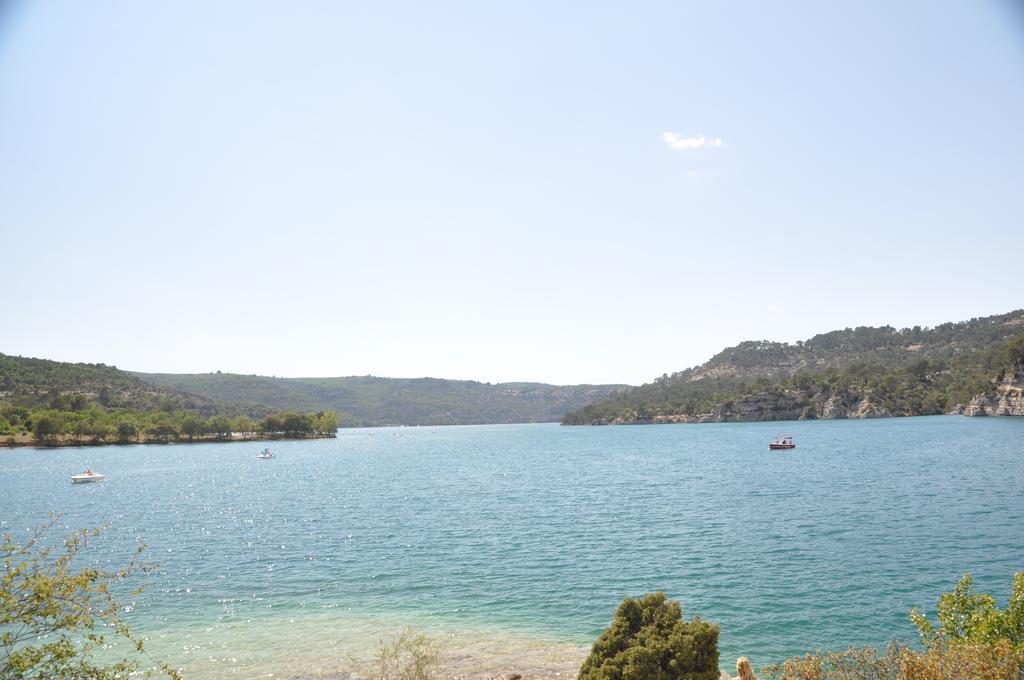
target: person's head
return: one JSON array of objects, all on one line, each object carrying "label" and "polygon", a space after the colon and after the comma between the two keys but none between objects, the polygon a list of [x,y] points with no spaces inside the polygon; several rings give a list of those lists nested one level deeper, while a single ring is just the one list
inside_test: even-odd
[{"label": "person's head", "polygon": [[740,657],[737,661],[736,667],[739,680],[756,680],[749,661],[747,657]]}]

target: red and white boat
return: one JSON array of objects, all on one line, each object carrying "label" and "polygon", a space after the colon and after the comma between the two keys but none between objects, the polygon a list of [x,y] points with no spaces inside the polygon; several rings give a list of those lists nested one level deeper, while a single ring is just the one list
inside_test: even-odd
[{"label": "red and white boat", "polygon": [[791,435],[779,435],[774,441],[769,444],[769,448],[772,450],[791,449],[797,448]]}]

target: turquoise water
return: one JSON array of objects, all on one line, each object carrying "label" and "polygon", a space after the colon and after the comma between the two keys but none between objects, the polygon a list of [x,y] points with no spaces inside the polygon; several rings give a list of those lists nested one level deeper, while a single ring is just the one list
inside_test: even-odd
[{"label": "turquoise water", "polygon": [[[761,664],[810,650],[917,637],[905,613],[913,606],[931,607],[967,570],[980,588],[1005,601],[1013,572],[1024,570],[1024,419],[930,417],[886,420],[577,428],[535,425],[341,430],[338,439],[274,443],[275,461],[256,461],[260,443],[21,450],[0,453],[0,529],[20,535],[56,510],[71,528],[111,522],[107,538],[95,548],[107,559],[123,559],[129,546],[142,537],[162,566],[129,615],[133,626],[151,638],[156,651],[200,677],[267,669],[278,659],[308,657],[329,668],[341,638],[356,646],[391,622],[587,645],[609,621],[621,598],[660,589],[681,600],[685,611],[720,623],[723,667],[741,653]],[[102,484],[70,485],[67,476],[88,466],[109,476]],[[797,450],[769,453],[766,443],[782,430],[796,436]]]}]

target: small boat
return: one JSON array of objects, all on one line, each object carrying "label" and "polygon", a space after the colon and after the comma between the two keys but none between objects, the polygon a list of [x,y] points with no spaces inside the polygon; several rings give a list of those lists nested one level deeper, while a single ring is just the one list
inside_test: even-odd
[{"label": "small boat", "polygon": [[103,481],[106,477],[104,475],[93,471],[88,468],[85,472],[77,474],[71,476],[72,483],[82,483]]},{"label": "small boat", "polygon": [[265,448],[261,453],[257,455],[257,459],[272,459],[274,456],[269,448]]},{"label": "small boat", "polygon": [[769,444],[769,448],[772,450],[789,449],[794,449],[796,446],[791,435],[779,435],[774,441]]}]

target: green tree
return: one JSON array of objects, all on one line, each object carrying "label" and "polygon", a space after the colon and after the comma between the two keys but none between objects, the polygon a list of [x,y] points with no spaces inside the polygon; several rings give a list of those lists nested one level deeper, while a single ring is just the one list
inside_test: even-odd
[{"label": "green tree", "polygon": [[232,426],[234,431],[242,433],[243,435],[247,435],[251,433],[255,430],[255,425],[250,417],[245,415],[241,415],[234,419]]},{"label": "green tree", "polygon": [[56,440],[59,435],[63,433],[64,429],[63,421],[59,414],[53,413],[45,413],[38,416],[34,419],[33,432],[33,436],[37,441],[46,442],[50,442]]},{"label": "green tree", "polygon": [[276,415],[272,414],[261,419],[259,426],[260,431],[264,433],[271,434],[283,431],[284,429],[282,418]]},{"label": "green tree", "polygon": [[195,436],[201,436],[206,430],[206,425],[204,420],[193,414],[187,414],[182,417],[180,428],[183,434],[187,436],[189,441],[193,441]]},{"label": "green tree", "polygon": [[97,444],[102,443],[112,438],[116,434],[116,430],[113,426],[106,422],[97,421],[92,423],[91,430],[91,441]]},{"label": "green tree", "polygon": [[313,424],[311,419],[308,415],[297,413],[288,413],[284,415],[282,427],[286,435],[291,436],[303,436],[313,433]]},{"label": "green tree", "polygon": [[209,420],[209,428],[218,438],[225,439],[230,437],[232,433],[232,423],[230,419],[224,416],[215,416]]},{"label": "green tree", "polygon": [[93,429],[90,421],[83,419],[74,424],[74,433],[76,441],[81,441],[92,434]]},{"label": "green tree", "polygon": [[595,643],[579,674],[579,680],[719,680],[718,626],[697,618],[685,622],[679,601],[668,600],[664,592],[646,594],[641,599],[627,598],[620,604],[610,627],[604,631]]},{"label": "green tree", "polygon": [[137,440],[138,436],[138,429],[135,423],[127,420],[122,420],[117,425],[116,430],[118,442],[125,443]]},{"label": "green tree", "polygon": [[165,442],[177,436],[180,432],[177,424],[167,418],[161,418],[146,428],[146,433],[159,441]]},{"label": "green tree", "polygon": [[[111,680],[139,673],[142,657],[153,663],[146,655],[143,641],[131,633],[121,613],[123,609],[112,594],[113,584],[139,579],[157,566],[142,561],[143,546],[139,546],[126,566],[115,571],[92,565],[75,568],[82,552],[101,529],[82,530],[65,537],[61,547],[45,547],[44,541],[59,519],[53,515],[49,522],[39,527],[25,544],[16,544],[10,534],[3,535],[0,544],[3,565],[0,589],[0,677],[13,680],[44,678],[88,678],[98,680]],[[94,660],[94,652],[107,646],[110,634],[129,641],[133,656],[109,664]],[[161,674],[178,679],[180,675],[165,664],[157,663]],[[130,592],[133,596],[143,591],[140,586]]]},{"label": "green tree", "polygon": [[992,645],[1002,640],[1007,640],[1016,652],[1024,653],[1024,572],[1017,572],[1014,577],[1010,599],[1005,611],[998,609],[995,599],[990,595],[978,593],[973,589],[973,581],[970,573],[966,574],[951,591],[940,596],[937,613],[938,625],[933,625],[919,609],[912,610],[910,616],[919,631],[923,643],[927,646],[938,644],[977,644]]},{"label": "green tree", "polygon": [[331,411],[318,413],[314,420],[315,431],[320,434],[330,434],[332,435],[336,433],[339,425],[339,418],[336,412]]}]

